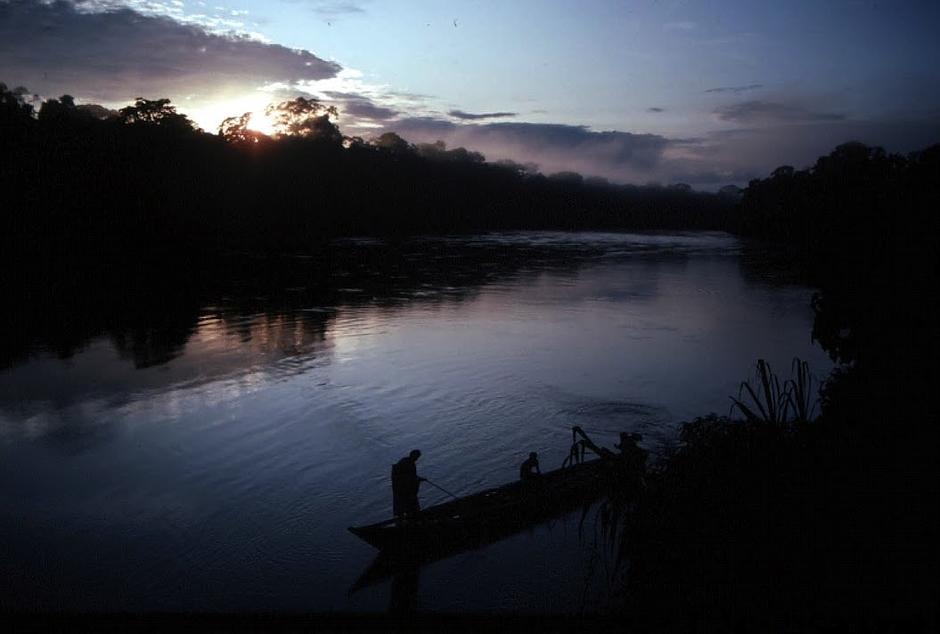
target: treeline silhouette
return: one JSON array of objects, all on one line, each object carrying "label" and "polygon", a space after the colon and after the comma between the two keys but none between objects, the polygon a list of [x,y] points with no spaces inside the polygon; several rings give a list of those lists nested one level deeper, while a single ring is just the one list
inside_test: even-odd
[{"label": "treeline silhouette", "polygon": [[805,629],[846,626],[932,631],[940,622],[937,541],[940,534],[935,501],[940,498],[937,411],[938,300],[937,211],[940,207],[940,145],[902,157],[855,142],[840,146],[804,171],[785,166],[748,185],[740,209],[740,231],[774,249],[786,249],[806,278],[819,289],[813,300],[813,336],[839,365],[821,386],[821,416],[780,417],[770,405],[781,383],[761,364],[753,398],[743,421],[713,414],[684,425],[679,444],[649,475],[646,495],[637,506],[612,515],[627,526],[617,534],[624,563],[624,613],[627,618],[716,627],[736,624],[744,629]]},{"label": "treeline silhouette", "polygon": [[166,99],[141,99],[115,113],[99,106],[77,105],[69,95],[43,101],[37,109],[25,99],[26,91],[0,85],[0,150],[6,158],[0,182],[6,201],[1,228],[6,248],[28,253],[80,253],[166,251],[193,253],[236,251],[267,252],[310,252],[334,236],[433,233],[517,229],[726,229],[732,207],[727,196],[692,192],[687,186],[659,187],[618,186],[568,173],[545,176],[513,162],[488,163],[481,154],[461,148],[447,149],[443,143],[412,145],[391,132],[371,141],[343,136],[332,120],[338,112],[312,99],[299,98],[268,107],[279,132],[272,138],[248,129],[249,114],[227,118],[216,135],[201,132]]}]

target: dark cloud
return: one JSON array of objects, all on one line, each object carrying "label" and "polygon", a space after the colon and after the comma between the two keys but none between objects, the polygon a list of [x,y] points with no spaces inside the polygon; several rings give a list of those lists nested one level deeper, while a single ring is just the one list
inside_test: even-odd
[{"label": "dark cloud", "polygon": [[106,102],[124,101],[137,96],[201,99],[253,89],[265,83],[325,79],[337,74],[341,66],[319,58],[310,52],[262,42],[243,36],[213,34],[195,25],[184,24],[164,16],[144,15],[127,8],[117,8],[98,12],[78,11],[73,3],[58,1],[46,4],[27,0],[0,1],[0,76],[10,83],[27,85],[32,90],[48,95],[68,92],[87,99]]},{"label": "dark cloud", "polygon": [[614,165],[647,168],[654,166],[659,160],[663,149],[671,142],[664,137],[653,134],[638,134],[616,131],[593,131],[583,126],[576,126],[555,124],[498,123],[486,126],[493,132],[513,140],[518,143],[549,151],[561,151],[574,150],[585,155],[605,159]]},{"label": "dark cloud", "polygon": [[409,134],[415,136],[417,142],[424,142],[436,140],[442,137],[429,138],[436,134],[443,135],[447,135],[458,132],[463,127],[468,128],[472,126],[459,126],[453,122],[442,119],[431,117],[409,117],[389,123],[389,131],[393,131],[402,134]]},{"label": "dark cloud", "polygon": [[736,103],[718,108],[713,112],[723,121],[746,124],[789,123],[801,123],[827,121],[838,121],[846,119],[844,114],[817,111],[801,106],[756,100]]},{"label": "dark cloud", "polygon": [[419,93],[403,91],[387,91],[385,94],[390,97],[393,97],[404,101],[423,102],[433,98],[433,96],[431,95]]},{"label": "dark cloud", "polygon": [[359,118],[384,121],[395,117],[401,113],[397,110],[376,104],[370,99],[360,94],[332,91],[327,91],[323,94],[339,103],[338,107],[341,115]]},{"label": "dark cloud", "polygon": [[449,110],[447,115],[463,120],[481,120],[495,118],[515,117],[519,113],[511,112],[500,112],[478,113],[470,113],[460,110]]},{"label": "dark cloud", "polygon": [[661,113],[665,111],[665,109],[660,107],[649,107],[646,112],[655,113]]},{"label": "dark cloud", "polygon": [[750,85],[718,87],[705,90],[704,93],[734,93],[736,94],[752,90],[758,89],[763,87],[763,84],[748,84]]}]

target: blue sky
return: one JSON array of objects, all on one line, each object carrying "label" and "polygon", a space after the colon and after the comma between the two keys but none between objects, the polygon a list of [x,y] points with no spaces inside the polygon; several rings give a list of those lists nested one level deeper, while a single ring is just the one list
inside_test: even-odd
[{"label": "blue sky", "polygon": [[45,97],[68,92],[82,100],[117,105],[138,96],[168,96],[208,130],[225,115],[260,109],[266,101],[307,93],[337,103],[344,131],[368,137],[392,129],[415,141],[443,140],[483,151],[489,157],[537,163],[544,172],[572,169],[622,182],[685,181],[705,189],[762,175],[782,162],[802,167],[838,143],[854,139],[906,152],[940,140],[940,2],[827,1],[823,2],[535,1],[227,0],[90,0],[50,3],[22,0],[0,0],[0,69],[0,82],[25,86]]}]

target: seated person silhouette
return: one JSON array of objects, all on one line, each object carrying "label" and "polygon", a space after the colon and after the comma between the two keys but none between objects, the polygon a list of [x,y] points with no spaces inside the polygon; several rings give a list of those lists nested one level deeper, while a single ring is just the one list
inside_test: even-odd
[{"label": "seated person silhouette", "polygon": [[520,478],[524,483],[528,482],[532,482],[538,479],[541,474],[539,464],[537,452],[531,452],[528,457],[520,466]]},{"label": "seated person silhouette", "polygon": [[393,494],[393,511],[395,516],[399,521],[412,518],[419,513],[420,509],[418,498],[419,483],[425,480],[416,475],[416,462],[421,456],[420,450],[414,449],[406,456],[393,465],[391,474]]},{"label": "seated person silhouette", "polygon": [[640,471],[645,470],[645,465],[647,457],[647,451],[638,446],[638,441],[642,440],[642,435],[635,433],[620,432],[620,442],[614,445],[620,452],[621,458],[627,462],[631,467]]},{"label": "seated person silhouette", "polygon": [[642,439],[641,434],[621,432],[620,437],[620,443],[614,445],[620,452],[620,468],[628,486],[638,490],[644,487],[646,467],[648,452],[638,445],[638,441]]}]

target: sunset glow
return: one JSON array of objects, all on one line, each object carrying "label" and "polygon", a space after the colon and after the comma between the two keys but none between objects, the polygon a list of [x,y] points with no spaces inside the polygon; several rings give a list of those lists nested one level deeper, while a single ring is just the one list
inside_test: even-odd
[{"label": "sunset glow", "polygon": [[[305,96],[336,107],[342,134],[371,138],[393,131],[412,143],[443,142],[482,153],[487,159],[536,164],[544,174],[573,170],[619,183],[688,183],[697,189],[714,190],[728,184],[742,185],[782,164],[804,167],[841,142],[856,140],[907,153],[940,136],[936,24],[940,23],[938,3],[909,2],[901,10],[875,3],[757,3],[589,2],[578,11],[558,2],[472,3],[285,2],[194,3],[182,2],[42,2],[0,0],[0,77],[10,86],[22,85],[43,98],[69,93],[82,102],[121,108],[138,97],[167,98],[205,130],[215,133],[224,118],[253,112],[251,128],[269,135],[272,127],[262,114],[266,105]],[[818,25],[809,37],[805,24]]]},{"label": "sunset glow", "polygon": [[208,132],[216,133],[222,121],[228,117],[239,116],[247,112],[251,113],[249,128],[267,135],[273,135],[275,131],[273,123],[265,113],[265,109],[273,100],[271,94],[260,92],[234,98],[221,98],[206,105],[194,108],[187,108],[185,104],[181,104],[179,109],[190,117],[199,127]]}]

